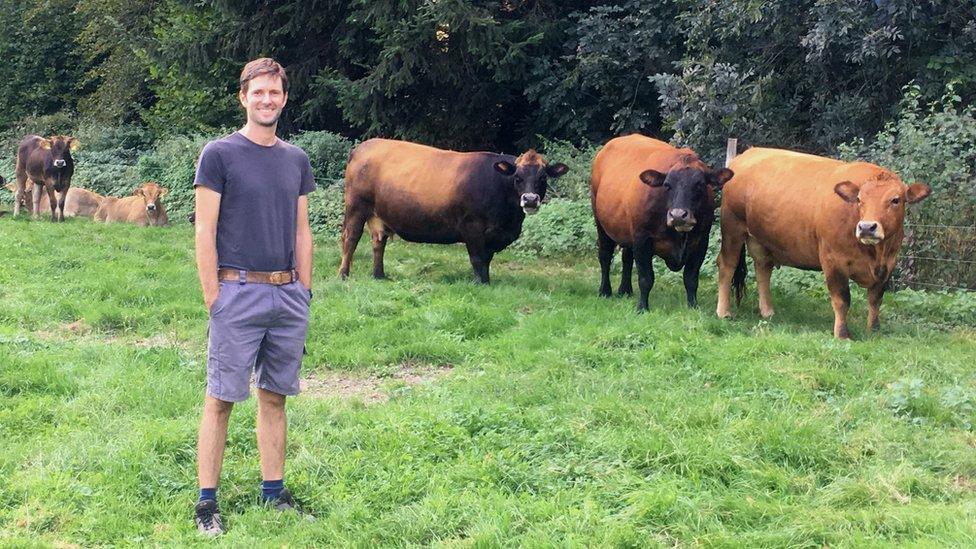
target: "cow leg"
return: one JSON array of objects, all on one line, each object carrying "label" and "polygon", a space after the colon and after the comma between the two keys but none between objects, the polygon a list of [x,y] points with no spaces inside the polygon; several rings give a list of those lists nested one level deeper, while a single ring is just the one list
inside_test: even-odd
[{"label": "cow leg", "polygon": [[620,284],[617,291],[618,295],[625,295],[629,296],[633,294],[632,281],[632,270],[634,261],[633,248],[621,247],[622,255],[622,271]]},{"label": "cow leg", "polygon": [[389,237],[384,224],[380,219],[374,216],[367,223],[371,234],[371,238],[373,255],[373,277],[376,279],[385,279],[384,260],[385,247]]},{"label": "cow leg", "polygon": [[483,243],[475,239],[466,241],[466,245],[470,260],[474,273],[477,282],[488,285],[490,283],[489,274],[489,269],[493,254],[486,249]]},{"label": "cow leg", "polygon": [[24,200],[26,192],[26,182],[22,181],[20,177],[17,177],[17,181],[15,184],[15,190],[14,205],[13,216],[18,216],[20,212],[21,205]]},{"label": "cow leg", "polygon": [[653,256],[653,243],[649,241],[635,242],[633,249],[633,254],[637,269],[638,275],[639,296],[638,307],[638,312],[643,312],[648,310],[648,295],[654,284],[654,275],[652,262]]},{"label": "cow leg", "polygon": [[761,317],[765,319],[772,317],[775,311],[772,304],[771,287],[771,275],[773,267],[773,261],[767,249],[760,244],[753,238],[749,238],[747,242],[750,255],[752,256],[756,272],[756,278],[759,297],[759,308]]},{"label": "cow leg", "polygon": [[57,220],[63,222],[65,218],[64,215],[64,210],[68,189],[71,187],[66,187],[63,191],[59,192],[58,202],[57,203],[59,216]]},{"label": "cow leg", "polygon": [[850,336],[847,324],[847,316],[850,305],[850,301],[851,297],[848,277],[842,273],[836,270],[825,271],[826,282],[835,316],[834,327],[834,337],[841,339],[849,339]]},{"label": "cow leg", "polygon": [[731,318],[730,299],[732,282],[746,238],[746,232],[744,226],[729,212],[721,221],[721,247],[718,257],[717,304],[716,313],[719,318]]},{"label": "cow leg", "polygon": [[886,285],[886,282],[882,282],[868,289],[867,295],[868,299],[868,331],[874,331],[880,329],[880,308]]},{"label": "cow leg", "polygon": [[699,284],[700,269],[706,255],[708,246],[708,241],[707,237],[703,237],[698,243],[698,247],[689,258],[683,270],[683,279],[687,301],[689,309],[697,307],[697,292]]},{"label": "cow leg", "polygon": [[610,297],[612,293],[610,279],[610,269],[616,247],[616,243],[610,238],[602,228],[598,221],[596,224],[598,239],[598,255],[601,271],[601,282],[599,291],[599,295],[603,297]]},{"label": "cow leg", "polygon": [[31,208],[32,214],[32,218],[35,219],[39,218],[40,212],[41,193],[46,192],[50,187],[35,184],[34,193],[33,191]]},{"label": "cow leg", "polygon": [[342,234],[342,256],[339,274],[342,279],[346,279],[349,275],[351,267],[352,258],[363,232],[366,221],[371,216],[371,212],[365,209],[355,210],[351,207],[347,205],[343,223]]}]

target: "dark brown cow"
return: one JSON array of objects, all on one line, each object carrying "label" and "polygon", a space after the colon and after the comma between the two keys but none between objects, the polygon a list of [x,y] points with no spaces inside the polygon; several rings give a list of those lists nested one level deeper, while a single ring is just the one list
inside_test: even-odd
[{"label": "dark brown cow", "polygon": [[[51,209],[52,221],[63,221],[65,196],[69,188],[74,170],[74,162],[70,153],[79,147],[79,141],[69,136],[53,136],[47,139],[33,134],[24,138],[18,147],[16,165],[16,192],[14,210],[14,216],[19,214],[20,206],[24,199],[24,194],[30,182],[34,184],[32,215],[36,218],[40,213],[40,194],[47,193]],[[59,199],[55,201],[55,191],[59,192]]]},{"label": "dark brown cow", "polygon": [[699,272],[707,250],[709,233],[714,219],[714,191],[733,175],[729,169],[713,170],[706,166],[691,149],[679,149],[655,139],[636,134],[610,140],[599,152],[594,160],[591,177],[592,205],[597,228],[601,277],[600,296],[611,296],[609,272],[616,247],[622,247],[623,272],[618,294],[632,295],[632,266],[637,264],[639,291],[638,311],[648,309],[648,295],[654,283],[653,256],[661,257],[672,272],[682,269],[688,307],[696,307]]},{"label": "dark brown cow", "polygon": [[353,150],[346,168],[344,197],[345,209],[342,236],[342,262],[339,272],[342,279],[349,275],[353,253],[363,232],[364,224],[368,224],[373,244],[374,278],[384,278],[383,254],[389,236],[396,234],[407,241],[429,243],[465,243],[476,278],[482,283],[489,284],[489,266],[493,256],[518,238],[525,215],[537,212],[547,190],[547,179],[559,177],[569,170],[563,163],[549,165],[542,156],[532,149],[518,157],[485,152],[461,152],[447,151],[409,142],[371,138]]},{"label": "dark brown cow", "polygon": [[149,181],[134,190],[133,196],[123,197],[104,197],[94,217],[96,221],[108,223],[117,222],[133,223],[139,226],[168,226],[168,217],[161,198],[168,193],[168,189],[160,186],[156,182]]},{"label": "dark brown cow", "polygon": [[824,272],[835,315],[834,334],[836,338],[849,338],[847,315],[850,303],[849,279],[868,289],[868,330],[879,328],[879,311],[886,284],[892,272],[904,236],[903,225],[906,204],[922,201],[932,190],[925,184],[905,185],[892,171],[864,162],[847,162],[784,150],[753,147],[730,163],[736,175],[725,187],[721,212],[722,245],[719,260],[719,289],[717,313],[721,318],[730,316],[730,284],[735,286],[737,298],[741,297],[746,273],[745,250],[747,246],[755,264],[761,314],[765,319],[773,315],[770,288],[772,267],[782,265]]}]

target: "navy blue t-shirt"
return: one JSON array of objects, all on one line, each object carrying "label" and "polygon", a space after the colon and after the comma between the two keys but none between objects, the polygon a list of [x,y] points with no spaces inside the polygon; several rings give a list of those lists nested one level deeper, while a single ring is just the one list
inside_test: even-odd
[{"label": "navy blue t-shirt", "polygon": [[199,158],[194,185],[209,188],[221,194],[216,240],[218,267],[255,271],[279,271],[295,268],[294,260],[298,197],[307,194],[316,188],[308,156],[303,150],[280,139],[273,146],[263,146],[251,141],[238,131],[228,136],[208,143],[204,148]]}]

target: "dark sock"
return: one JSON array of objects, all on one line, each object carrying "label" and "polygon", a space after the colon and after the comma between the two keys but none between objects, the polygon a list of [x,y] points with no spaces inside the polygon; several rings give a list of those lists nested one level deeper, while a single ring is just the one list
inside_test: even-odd
[{"label": "dark sock", "polygon": [[216,501],[216,496],[217,488],[216,487],[212,488],[200,488],[199,495],[199,501],[210,500]]},{"label": "dark sock", "polygon": [[284,486],[283,478],[278,480],[262,480],[262,501],[268,501],[273,500],[277,498],[281,492]]}]

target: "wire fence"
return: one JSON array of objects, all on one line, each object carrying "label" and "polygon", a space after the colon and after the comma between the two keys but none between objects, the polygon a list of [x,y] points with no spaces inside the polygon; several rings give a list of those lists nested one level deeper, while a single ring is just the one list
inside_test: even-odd
[{"label": "wire fence", "polygon": [[896,267],[892,275],[891,284],[893,289],[909,288],[950,290],[955,291],[976,291],[976,226],[905,223],[905,238]]}]

